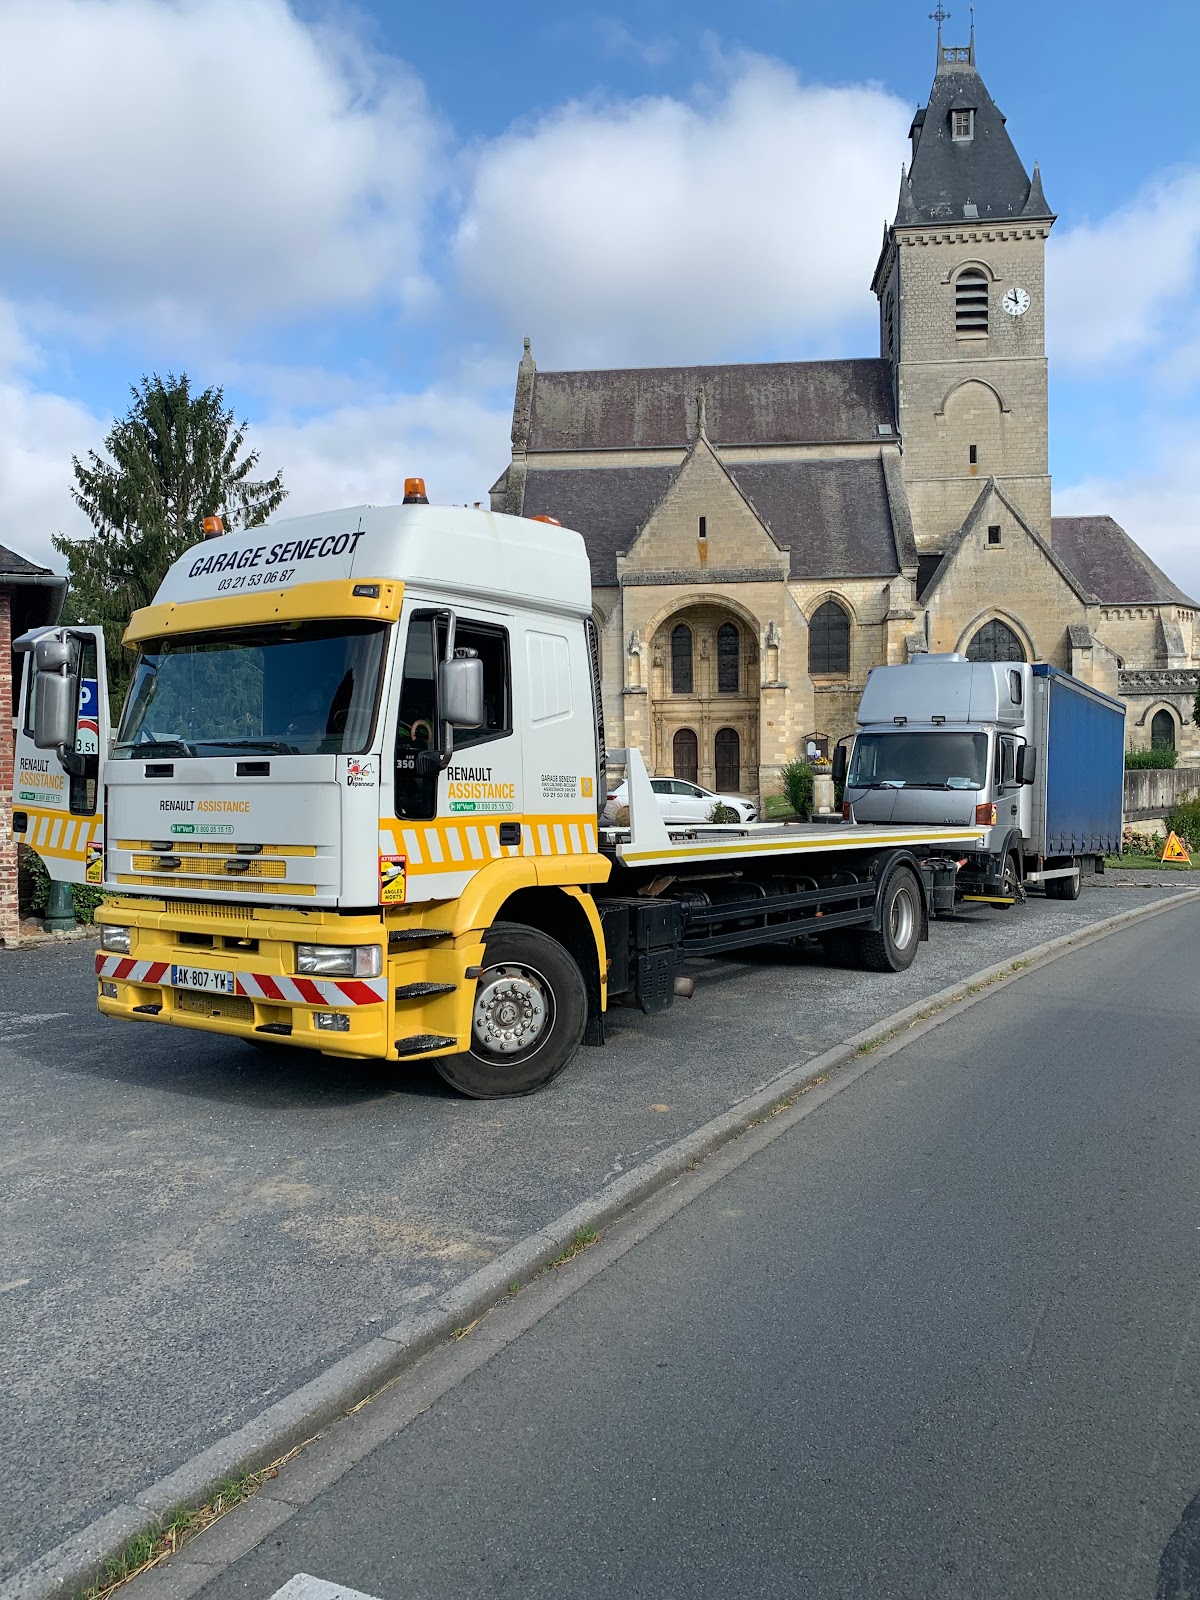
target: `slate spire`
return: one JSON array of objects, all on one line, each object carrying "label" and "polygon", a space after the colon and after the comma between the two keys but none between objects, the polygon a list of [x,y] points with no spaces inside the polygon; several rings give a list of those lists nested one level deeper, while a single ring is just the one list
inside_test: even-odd
[{"label": "slate spire", "polygon": [[912,157],[907,192],[903,186],[895,224],[912,226],[975,220],[994,223],[1009,219],[1052,219],[1037,173],[1031,181],[1006,129],[1004,117],[990,95],[976,67],[973,21],[970,42],[964,46],[945,45],[939,28],[936,71],[927,106],[914,117]]}]

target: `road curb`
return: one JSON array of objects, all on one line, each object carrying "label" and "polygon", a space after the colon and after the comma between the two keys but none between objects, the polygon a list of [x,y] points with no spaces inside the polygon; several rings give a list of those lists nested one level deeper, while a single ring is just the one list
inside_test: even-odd
[{"label": "road curb", "polygon": [[580,1229],[599,1231],[838,1068],[895,1043],[920,1024],[935,1026],[1001,987],[1062,956],[1138,923],[1200,899],[1199,888],[1180,892],[1118,914],[1018,953],[905,1007],[807,1061],[794,1064],[710,1120],[509,1249],[475,1273],[340,1360],[234,1432],[222,1438],[0,1584],[0,1600],[67,1600],[87,1586],[136,1535],[157,1530],[175,1510],[203,1505],[222,1484],[271,1464],[398,1378],[434,1346],[453,1336],[506,1295],[512,1283],[525,1283],[562,1255]]}]

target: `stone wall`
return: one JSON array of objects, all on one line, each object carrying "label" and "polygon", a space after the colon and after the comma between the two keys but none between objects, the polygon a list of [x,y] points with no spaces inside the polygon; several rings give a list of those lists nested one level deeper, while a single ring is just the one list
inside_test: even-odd
[{"label": "stone wall", "polygon": [[1163,770],[1149,769],[1126,771],[1124,779],[1124,815],[1127,823],[1160,818],[1177,803],[1196,798],[1200,793],[1200,767],[1177,767]]}]

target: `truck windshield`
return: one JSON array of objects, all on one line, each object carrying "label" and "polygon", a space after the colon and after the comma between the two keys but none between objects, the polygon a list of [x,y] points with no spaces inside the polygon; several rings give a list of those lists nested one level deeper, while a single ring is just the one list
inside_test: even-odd
[{"label": "truck windshield", "polygon": [[379,684],[385,629],[380,623],[281,623],[220,633],[167,638],[141,648],[113,752],[115,758],[154,756],[191,757],[237,751],[286,754],[361,753],[369,747]]},{"label": "truck windshield", "polygon": [[848,788],[910,787],[944,789],[981,790],[986,784],[988,735],[963,732],[919,732],[899,730],[893,733],[864,733],[857,736],[847,779]]}]

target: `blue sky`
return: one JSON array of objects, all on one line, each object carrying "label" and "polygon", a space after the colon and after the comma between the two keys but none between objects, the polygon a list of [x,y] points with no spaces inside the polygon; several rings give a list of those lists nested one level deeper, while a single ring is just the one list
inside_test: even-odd
[{"label": "blue sky", "polygon": [[[396,495],[405,474],[424,472],[437,499],[480,500],[505,463],[512,376],[525,332],[542,366],[875,354],[878,340],[869,282],[884,216],[892,211],[908,121],[933,76],[934,32],[926,4],[643,0],[642,5],[332,5],[280,0],[0,0],[0,542],[47,559],[51,532],[82,530],[69,496],[70,455],[98,444],[143,371],[173,369],[226,387],[270,471],[282,466],[293,512]],[[1171,2],[1137,18],[1125,6],[981,1],[975,13],[979,65],[1027,165],[1037,156],[1058,222],[1050,246],[1051,461],[1057,510],[1113,512],[1191,592],[1200,591],[1200,316],[1200,158],[1191,64],[1200,46],[1200,10]],[[968,8],[952,6],[947,41],[966,39]]]}]

